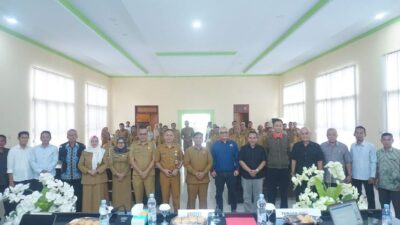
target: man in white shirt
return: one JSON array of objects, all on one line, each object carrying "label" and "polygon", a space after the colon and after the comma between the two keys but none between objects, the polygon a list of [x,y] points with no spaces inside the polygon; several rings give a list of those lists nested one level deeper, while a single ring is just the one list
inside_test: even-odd
[{"label": "man in white shirt", "polygon": [[33,177],[33,172],[29,164],[30,155],[31,147],[28,146],[29,136],[29,132],[25,131],[20,131],[18,135],[19,144],[11,148],[8,154],[7,161],[7,171],[9,178],[9,186],[14,186],[21,183],[26,184],[31,184]]},{"label": "man in white shirt", "polygon": [[376,151],[374,145],[364,140],[366,135],[366,129],[362,126],[357,126],[355,129],[354,135],[356,139],[356,143],[352,143],[350,151],[352,158],[352,185],[356,187],[361,196],[362,190],[363,185],[367,196],[368,205],[368,209],[375,209],[375,203],[374,190],[373,186],[376,174],[377,159],[376,155]]},{"label": "man in white shirt", "polygon": [[40,139],[42,142],[42,144],[35,146],[31,151],[30,156],[30,160],[29,162],[34,174],[34,179],[32,183],[32,190],[37,190],[41,192],[42,186],[38,179],[41,173],[49,173],[55,176],[56,174],[56,167],[58,160],[58,148],[55,146],[50,144],[51,137],[51,133],[48,131],[42,131],[41,134]]}]

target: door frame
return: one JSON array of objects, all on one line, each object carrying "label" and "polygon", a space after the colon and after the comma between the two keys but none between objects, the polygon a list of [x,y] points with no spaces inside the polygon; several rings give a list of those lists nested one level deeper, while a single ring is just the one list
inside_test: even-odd
[{"label": "door frame", "polygon": [[198,113],[210,114],[211,122],[214,123],[214,110],[210,109],[186,109],[182,110],[178,110],[178,118],[177,125],[178,129],[182,129],[183,127],[183,125],[181,121],[183,116],[183,114],[200,114]]}]

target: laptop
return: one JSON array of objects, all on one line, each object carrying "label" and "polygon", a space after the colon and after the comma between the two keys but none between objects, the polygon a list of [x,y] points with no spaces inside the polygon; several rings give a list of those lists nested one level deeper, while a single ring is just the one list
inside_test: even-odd
[{"label": "laptop", "polygon": [[20,225],[52,225],[55,223],[56,219],[56,215],[54,214],[24,214],[20,222]]},{"label": "laptop", "polygon": [[363,220],[359,209],[356,201],[352,200],[353,201],[348,201],[343,203],[335,204],[328,207],[328,209],[332,219],[334,225],[363,225]]}]

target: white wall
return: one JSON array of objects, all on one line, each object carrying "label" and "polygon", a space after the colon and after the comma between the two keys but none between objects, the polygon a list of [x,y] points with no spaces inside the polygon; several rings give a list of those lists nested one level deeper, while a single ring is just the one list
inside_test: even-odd
[{"label": "white wall", "polygon": [[159,121],[166,124],[178,121],[178,110],[205,109],[209,109],[214,110],[215,116],[215,122],[219,125],[231,126],[233,118],[233,104],[249,104],[250,112],[250,120],[252,120],[255,126],[262,123],[279,114],[279,77],[212,77],[154,78],[111,78],[112,90],[112,97],[113,131],[117,128],[118,123],[128,120],[134,121],[135,105],[159,105]]},{"label": "white wall", "polygon": [[285,74],[281,78],[281,86],[305,80],[306,82],[306,124],[311,130],[315,130],[315,86],[314,88],[315,77],[321,74],[353,64],[357,65],[358,73],[358,99],[358,124],[366,127],[367,131],[367,139],[373,142],[378,146],[381,146],[379,142],[380,134],[385,131],[385,113],[384,109],[385,105],[384,99],[385,93],[384,87],[385,67],[384,55],[393,51],[400,50],[400,23],[390,25],[379,31],[350,44],[296,69]]},{"label": "white wall", "polygon": [[26,130],[30,131],[31,127],[30,120],[30,107],[31,103],[30,84],[30,74],[32,66],[37,66],[43,68],[73,77],[75,84],[75,104],[76,109],[75,118],[76,128],[82,142],[84,140],[85,108],[85,83],[89,81],[109,88],[109,78],[102,75],[73,62],[34,45],[30,43],[0,31],[0,133],[5,134],[8,138],[8,147],[17,143],[16,137],[18,132],[22,130]]}]

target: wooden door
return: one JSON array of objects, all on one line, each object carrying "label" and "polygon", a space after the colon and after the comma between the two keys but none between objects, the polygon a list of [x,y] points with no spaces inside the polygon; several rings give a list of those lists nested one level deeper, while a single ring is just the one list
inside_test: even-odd
[{"label": "wooden door", "polygon": [[247,127],[247,123],[249,122],[249,104],[234,104],[233,107],[233,111],[234,113],[233,118],[239,125],[241,122],[245,122]]},{"label": "wooden door", "polygon": [[135,125],[138,127],[145,127],[150,125],[153,129],[154,125],[154,124],[158,123],[159,119],[158,109],[158,105],[146,105],[142,106],[138,105],[140,106],[135,106]]}]

